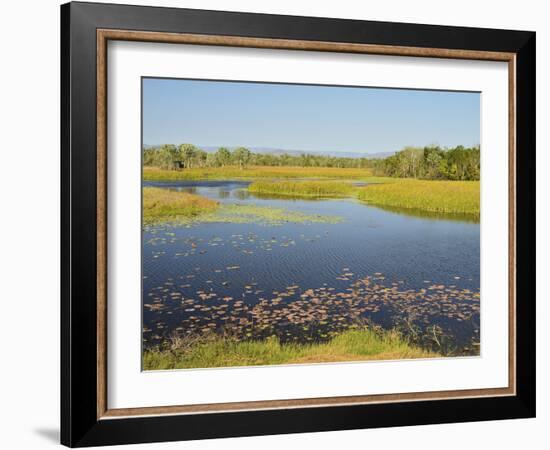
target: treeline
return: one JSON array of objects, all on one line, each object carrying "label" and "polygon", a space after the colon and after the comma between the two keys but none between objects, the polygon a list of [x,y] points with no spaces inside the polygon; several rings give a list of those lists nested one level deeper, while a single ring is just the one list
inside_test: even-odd
[{"label": "treeline", "polygon": [[353,168],[368,168],[372,165],[368,158],[350,158],[308,154],[294,155],[283,153],[278,155],[266,153],[254,153],[242,146],[232,151],[222,146],[216,152],[207,152],[191,144],[182,144],[178,146],[168,144],[163,146],[144,149],[143,164],[147,166],[154,166],[170,170],[198,167],[213,167],[236,166],[244,167],[248,165],[277,166],[320,167]]},{"label": "treeline", "polygon": [[171,144],[143,149],[143,164],[169,170],[193,168],[236,166],[243,168],[249,165],[266,166],[328,167],[343,168],[370,168],[374,175],[405,178],[462,180],[480,180],[480,147],[467,148],[462,146],[446,149],[436,146],[429,146],[422,148],[408,147],[384,159],[354,158],[307,154],[294,155],[286,154],[255,153],[244,147],[231,150],[223,146],[214,152],[207,152],[191,144],[182,144],[178,146]]},{"label": "treeline", "polygon": [[460,146],[449,149],[443,149],[437,146],[428,146],[430,147],[418,148],[408,147],[387,158],[378,160],[371,160],[371,167],[376,175],[405,178],[460,180],[480,180],[480,147],[467,148]]}]

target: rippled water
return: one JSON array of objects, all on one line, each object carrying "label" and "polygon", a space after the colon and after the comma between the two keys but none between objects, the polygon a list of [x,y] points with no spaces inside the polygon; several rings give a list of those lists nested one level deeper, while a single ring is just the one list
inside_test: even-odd
[{"label": "rippled water", "polygon": [[[230,323],[240,324],[245,336],[276,334],[283,340],[316,341],[350,325],[354,307],[363,317],[390,329],[399,321],[423,328],[438,324],[458,347],[467,347],[479,338],[480,236],[479,224],[453,218],[416,216],[410,212],[388,211],[349,199],[335,200],[304,200],[259,197],[246,191],[247,181],[213,181],[208,182],[143,183],[147,185],[192,192],[228,204],[250,204],[344,218],[342,223],[287,223],[277,226],[253,223],[208,223],[188,225],[145,227],[143,234],[143,307],[144,342],[146,346],[160,343],[175,330],[182,333],[211,329],[218,330]],[[310,304],[314,297],[327,305],[326,317],[312,319]],[[387,288],[385,301],[364,302],[364,298]],[[284,314],[297,315],[303,319],[285,320]],[[280,299],[278,306],[273,307],[273,299]],[[369,279],[367,288],[361,282]]]}]

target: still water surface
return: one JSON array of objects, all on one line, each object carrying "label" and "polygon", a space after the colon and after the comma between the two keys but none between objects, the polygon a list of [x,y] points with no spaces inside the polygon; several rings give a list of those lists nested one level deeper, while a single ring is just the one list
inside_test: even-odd
[{"label": "still water surface", "polygon": [[[436,326],[444,332],[451,346],[472,351],[472,342],[479,342],[480,231],[478,223],[444,217],[425,217],[385,210],[349,199],[311,200],[261,197],[246,191],[247,181],[209,181],[205,182],[145,182],[143,186],[153,186],[193,193],[214,199],[220,203],[254,205],[343,218],[341,223],[285,223],[276,226],[254,223],[205,223],[189,225],[144,227],[143,236],[143,337],[145,346],[160,344],[173,332],[188,333],[210,329],[218,331],[233,325],[246,337],[253,338],[276,334],[283,341],[311,342],[327,339],[332,333],[346,329],[359,319],[367,319],[385,328],[399,327],[414,331]],[[321,305],[321,313],[312,310],[312,305]]]}]

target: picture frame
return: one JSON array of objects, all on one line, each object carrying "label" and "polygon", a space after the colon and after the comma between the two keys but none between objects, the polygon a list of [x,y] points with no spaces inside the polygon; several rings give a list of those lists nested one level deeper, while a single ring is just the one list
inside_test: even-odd
[{"label": "picture frame", "polygon": [[[535,417],[535,36],[533,32],[213,11],[72,2],[61,6],[61,339],[61,444],[73,447],[291,433]],[[107,400],[107,364],[108,319],[107,300],[107,172],[110,166],[107,159],[108,127],[107,44],[112,41],[150,42],[174,45],[180,44],[293,51],[298,55],[305,51],[336,53],[506,62],[509,74],[508,147],[508,242],[509,266],[508,305],[509,309],[508,386],[501,388],[309,398],[164,406],[150,405],[145,408],[110,409]]]}]

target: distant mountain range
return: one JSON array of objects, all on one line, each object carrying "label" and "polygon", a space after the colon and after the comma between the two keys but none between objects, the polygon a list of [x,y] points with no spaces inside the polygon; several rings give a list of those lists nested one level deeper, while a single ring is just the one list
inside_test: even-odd
[{"label": "distant mountain range", "polygon": [[[279,155],[286,154],[293,156],[299,156],[304,154],[326,156],[352,158],[361,158],[382,159],[391,156],[396,153],[395,151],[370,153],[352,152],[341,152],[333,151],[335,152],[307,151],[292,149],[282,149],[267,147],[245,147],[254,153]],[[220,146],[197,145],[197,147],[207,152],[214,152],[218,150]],[[144,148],[158,147],[159,145],[144,144]],[[228,150],[233,150],[238,147],[227,146]]]}]

